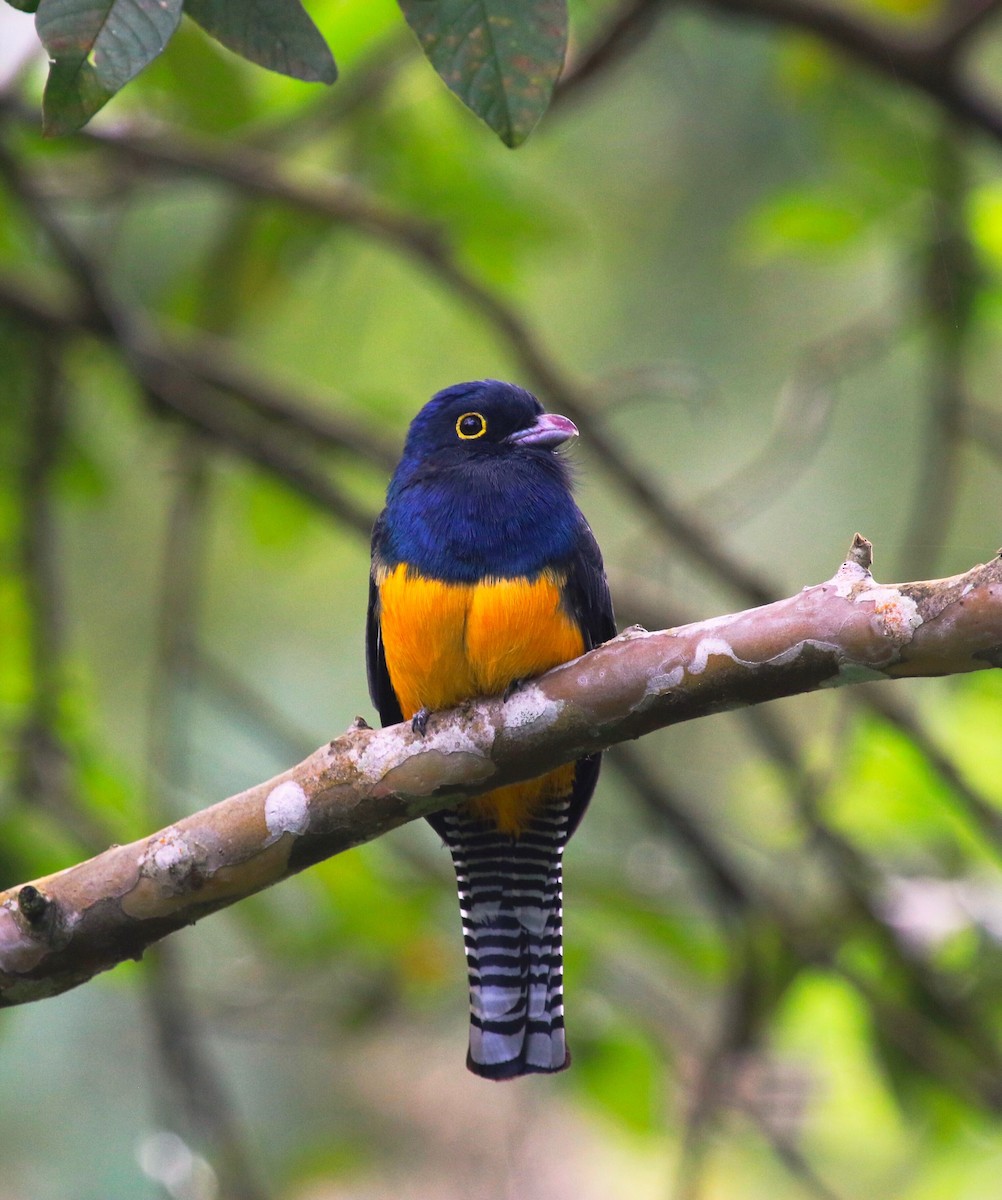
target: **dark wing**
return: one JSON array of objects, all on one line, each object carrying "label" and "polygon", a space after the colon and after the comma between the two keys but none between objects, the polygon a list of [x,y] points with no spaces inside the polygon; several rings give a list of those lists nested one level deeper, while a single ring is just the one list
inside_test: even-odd
[{"label": "dark wing", "polygon": [[563,604],[578,624],[584,636],[586,650],[592,649],[615,636],[616,628],[612,601],[605,573],[601,552],[590,528],[582,516],[576,550],[568,566],[568,574],[563,590]]},{"label": "dark wing", "polygon": [[[563,590],[563,604],[579,625],[584,637],[586,652],[616,636],[617,632],[612,602],[600,549],[588,524],[582,516],[577,547],[568,568],[568,574]],[[568,819],[567,838],[573,833],[585,812],[597,782],[601,756],[594,754],[577,760]]]},{"label": "dark wing", "polygon": [[[401,723],[403,716],[388,674],[379,623],[379,597],[374,578],[370,573],[369,596],[366,626],[366,660],[369,694],[384,726]],[[374,525],[372,540],[372,550],[374,558],[377,553],[382,539],[384,526],[382,513]]]}]

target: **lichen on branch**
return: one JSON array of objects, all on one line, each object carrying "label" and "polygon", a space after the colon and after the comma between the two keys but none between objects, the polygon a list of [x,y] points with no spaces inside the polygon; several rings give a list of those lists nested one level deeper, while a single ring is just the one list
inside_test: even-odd
[{"label": "lichen on branch", "polygon": [[507,783],[529,778],[582,755],[672,724],[771,699],[865,680],[944,675],[1002,666],[1002,556],[949,579],[889,585],[877,584],[870,571],[870,544],[858,535],[834,577],[775,603],[655,633],[634,627],[588,654],[527,683],[511,696],[471,700],[453,711],[433,714],[422,737],[405,724],[375,731],[358,719],[348,731],[281,775],[191,815],[142,840],[112,848],[76,866],[0,893],[0,1007],[29,1002],[67,990],[142,952],[153,942],[306,867],[435,810]]}]

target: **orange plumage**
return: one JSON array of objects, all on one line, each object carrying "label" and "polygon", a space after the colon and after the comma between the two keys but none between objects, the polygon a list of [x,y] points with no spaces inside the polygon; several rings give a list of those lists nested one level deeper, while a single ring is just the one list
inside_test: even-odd
[{"label": "orange plumage", "polygon": [[[390,570],[378,568],[375,575],[387,669],[404,718],[409,719],[423,707],[433,711],[452,707],[471,696],[502,694],[514,682],[540,674],[585,652],[580,626],[567,614],[560,600],[564,580],[551,571],[534,578],[486,579],[474,584],[457,584],[426,578],[404,563]],[[477,815],[491,818],[504,833],[518,834],[541,801],[569,793],[575,768],[572,763],[538,778],[500,788],[470,802]]]}]

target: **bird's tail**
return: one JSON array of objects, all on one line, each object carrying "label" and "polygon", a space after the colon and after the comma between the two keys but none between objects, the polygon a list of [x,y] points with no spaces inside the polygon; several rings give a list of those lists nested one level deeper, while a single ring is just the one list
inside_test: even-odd
[{"label": "bird's tail", "polygon": [[502,833],[490,824],[459,809],[437,815],[455,864],[470,983],[471,1025],[467,1065],[472,1072],[495,1080],[562,1070],[570,1063],[564,1036],[561,887],[561,862],[569,828],[569,800],[550,802],[517,837]]}]

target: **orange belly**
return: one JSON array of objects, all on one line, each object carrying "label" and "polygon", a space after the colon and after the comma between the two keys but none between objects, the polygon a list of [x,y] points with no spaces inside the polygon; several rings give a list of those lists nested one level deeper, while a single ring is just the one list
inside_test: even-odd
[{"label": "orange belly", "polygon": [[[547,572],[535,579],[490,579],[474,584],[453,584],[423,577],[402,564],[376,574],[380,605],[380,627],[388,673],[404,717],[408,720],[422,707],[434,710],[449,708],[473,696],[502,694],[513,682],[540,674],[585,652],[581,631],[561,605],[561,578]],[[476,813],[495,822],[503,832],[518,834],[534,810],[547,800],[569,793],[573,782],[574,764],[569,764],[538,778],[498,789],[469,802]]]}]

